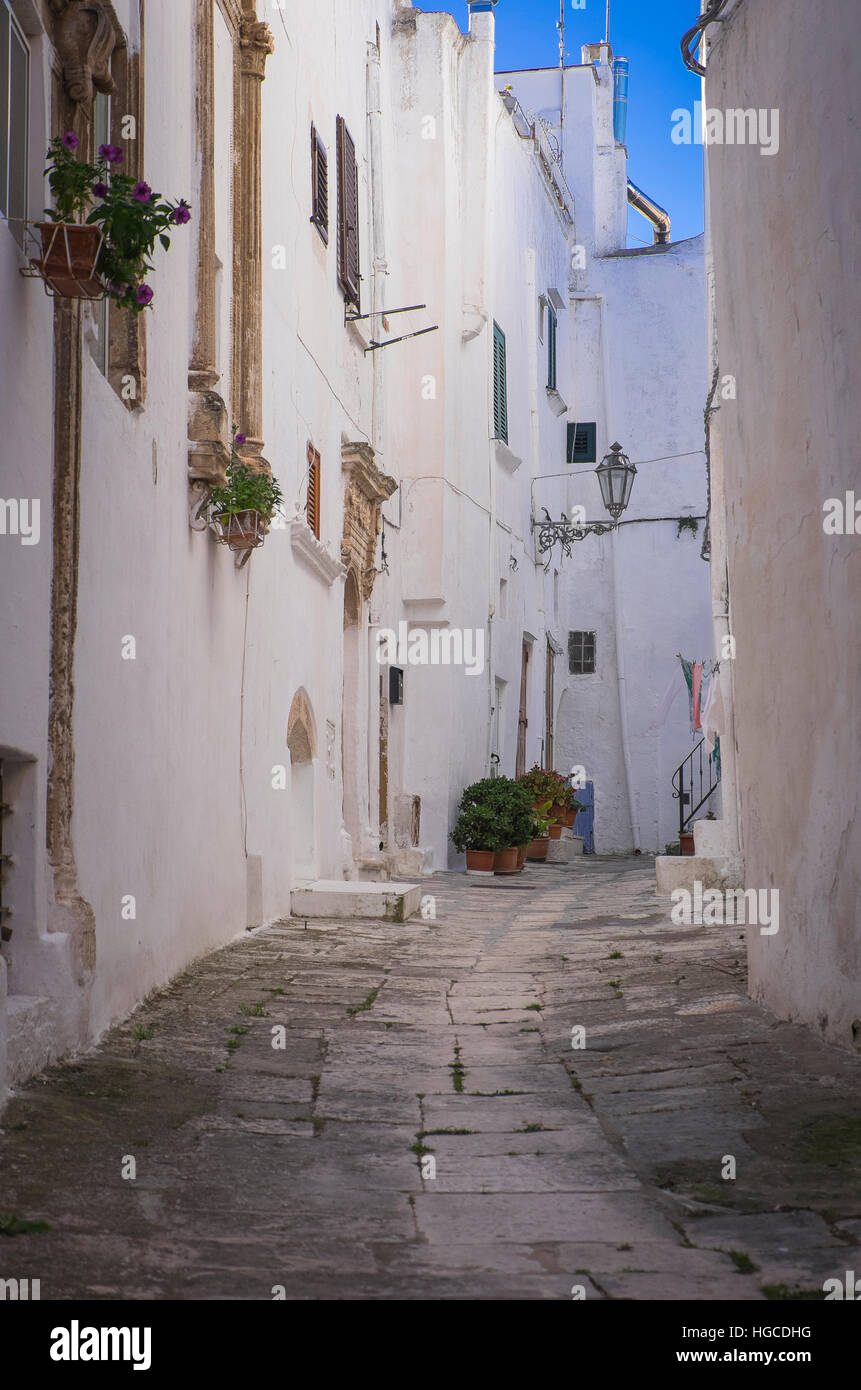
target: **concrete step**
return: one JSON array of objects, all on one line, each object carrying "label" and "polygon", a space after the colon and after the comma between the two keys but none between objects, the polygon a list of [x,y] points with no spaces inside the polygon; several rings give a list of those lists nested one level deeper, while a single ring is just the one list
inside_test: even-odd
[{"label": "concrete step", "polygon": [[560,840],[549,840],[547,862],[556,863],[565,863],[583,855],[584,843],[584,838],[574,835],[573,831],[566,827],[562,832]]},{"label": "concrete step", "polygon": [[675,889],[682,888],[692,891],[695,882],[700,882],[704,888],[715,888],[723,890],[743,886],[737,863],[728,857],[699,855],[681,856],[657,856],[655,861],[656,881],[656,891],[659,896],[669,897]]},{"label": "concrete step", "polygon": [[51,1001],[46,998],[13,994],[6,997],[7,1049],[7,1085],[14,1086],[40,1071],[53,1059],[54,1025]]},{"label": "concrete step", "polygon": [[404,921],[420,910],[422,891],[420,885],[399,882],[319,880],[291,892],[291,909],[293,917],[316,918],[367,918]]}]

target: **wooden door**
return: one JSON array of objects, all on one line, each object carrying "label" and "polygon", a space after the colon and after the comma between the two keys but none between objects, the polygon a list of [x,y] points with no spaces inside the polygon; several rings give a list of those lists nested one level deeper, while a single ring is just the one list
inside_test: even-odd
[{"label": "wooden door", "polygon": [[555,698],[554,689],[555,667],[555,654],[548,640],[546,654],[545,709],[545,729],[544,766],[545,770],[554,770],[554,718]]},{"label": "wooden door", "polygon": [[522,661],[516,761],[515,775],[519,776],[526,771],[526,740],[528,724],[527,713],[528,681],[528,672],[530,656],[530,644],[524,641],[522,649]]}]

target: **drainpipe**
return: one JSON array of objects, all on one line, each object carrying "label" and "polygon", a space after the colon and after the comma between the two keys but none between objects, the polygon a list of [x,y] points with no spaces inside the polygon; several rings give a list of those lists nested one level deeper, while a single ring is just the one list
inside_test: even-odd
[{"label": "drainpipe", "polygon": [[[369,130],[371,219],[373,261],[372,290],[373,334],[378,340],[382,339],[382,325],[380,316],[383,310],[385,281],[388,274],[386,255],[383,182],[381,94],[381,64],[379,48],[373,43],[368,43],[366,75],[367,111]],[[373,355],[373,384],[371,440],[376,455],[380,451],[383,440],[383,416],[384,412],[382,351]]]},{"label": "drainpipe", "polygon": [[[618,537],[615,528],[611,534],[613,580],[613,613],[618,690],[620,727],[627,796],[634,853],[639,854],[641,850],[639,816],[632,773],[627,701],[627,692],[622,621],[620,606],[620,587],[618,545]],[[602,362],[604,379],[605,425],[608,431],[607,438],[613,437],[610,426],[615,417],[613,413],[606,297],[601,294],[593,296],[600,304],[602,351]]]},{"label": "drainpipe", "polygon": [[654,244],[668,244],[671,239],[671,221],[669,213],[639,188],[629,178],[627,186],[628,203],[632,206],[653,224]]}]

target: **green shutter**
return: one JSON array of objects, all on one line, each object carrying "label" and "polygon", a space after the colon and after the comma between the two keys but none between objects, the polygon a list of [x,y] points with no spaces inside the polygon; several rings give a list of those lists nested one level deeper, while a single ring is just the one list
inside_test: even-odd
[{"label": "green shutter", "polygon": [[493,421],[494,437],[508,444],[507,401],[506,364],[506,342],[504,333],[494,321],[493,358],[494,379],[493,384]]}]

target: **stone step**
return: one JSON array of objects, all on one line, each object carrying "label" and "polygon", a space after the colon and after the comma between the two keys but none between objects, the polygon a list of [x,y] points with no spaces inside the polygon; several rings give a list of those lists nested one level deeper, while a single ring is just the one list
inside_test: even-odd
[{"label": "stone step", "polygon": [[700,882],[704,888],[724,889],[741,887],[742,883],[737,864],[727,857],[698,855],[680,856],[662,855],[655,858],[656,888],[658,896],[668,897],[677,889],[682,888],[692,891],[695,882]]},{"label": "stone step", "polygon": [[40,1071],[53,1059],[54,1021],[51,1001],[46,998],[13,994],[6,997],[7,1049],[7,1085],[14,1086]]},{"label": "stone step", "polygon": [[291,893],[291,909],[293,917],[316,918],[367,918],[404,921],[420,910],[422,891],[420,885],[400,882],[317,880]]}]

